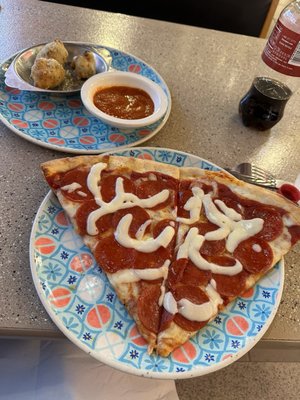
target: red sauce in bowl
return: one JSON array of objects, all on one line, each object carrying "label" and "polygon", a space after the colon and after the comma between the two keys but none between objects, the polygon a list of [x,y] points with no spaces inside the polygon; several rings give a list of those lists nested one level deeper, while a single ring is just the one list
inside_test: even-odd
[{"label": "red sauce in bowl", "polygon": [[154,103],[150,96],[143,90],[137,88],[122,86],[111,86],[113,87],[100,88],[95,94],[93,100],[95,106],[103,112],[114,117],[131,120],[136,119],[142,119],[154,113]]}]

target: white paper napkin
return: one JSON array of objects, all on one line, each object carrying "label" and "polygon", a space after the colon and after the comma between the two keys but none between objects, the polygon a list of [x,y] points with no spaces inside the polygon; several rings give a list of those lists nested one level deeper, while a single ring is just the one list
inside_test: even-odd
[{"label": "white paper napkin", "polygon": [[0,339],[0,400],[7,400],[92,400],[96,399],[107,400],[179,400],[174,380],[161,380],[144,378],[124,373],[106,366],[85,353],[67,340],[56,340],[52,341],[21,339]]}]

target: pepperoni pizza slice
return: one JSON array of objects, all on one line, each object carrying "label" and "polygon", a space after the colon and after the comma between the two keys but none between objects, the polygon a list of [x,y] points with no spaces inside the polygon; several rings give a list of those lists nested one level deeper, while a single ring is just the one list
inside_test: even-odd
[{"label": "pepperoni pizza slice", "polygon": [[41,165],[47,182],[56,194],[63,208],[71,220],[75,229],[82,237],[85,243],[91,250],[97,262],[106,274],[121,301],[134,319],[141,334],[147,340],[149,353],[154,350],[162,356],[167,356],[176,348],[184,343],[211,320],[230,302],[251,287],[276,264],[300,238],[300,208],[279,194],[240,181],[224,172],[215,172],[192,168],[181,168],[151,161],[117,156],[82,156],[51,161]]},{"label": "pepperoni pizza slice", "polygon": [[177,167],[139,159],[111,156],[81,156],[51,161],[43,164],[42,168],[47,182],[56,194],[63,208],[71,220],[75,229],[92,252],[97,262],[106,274],[121,301],[134,319],[140,332],[149,344],[149,353],[156,347],[157,335],[159,329],[166,281],[169,266],[172,260],[177,232],[176,214],[179,171]]},{"label": "pepperoni pizza slice", "polygon": [[163,356],[167,356],[177,347],[184,343],[218,314],[226,305],[251,287],[272,268],[300,237],[300,208],[276,193],[242,182],[223,172],[214,172],[191,168],[181,168],[178,196],[178,210],[177,221],[179,225],[177,237],[176,254],[170,267],[163,304],[162,321],[158,337],[157,352]]}]

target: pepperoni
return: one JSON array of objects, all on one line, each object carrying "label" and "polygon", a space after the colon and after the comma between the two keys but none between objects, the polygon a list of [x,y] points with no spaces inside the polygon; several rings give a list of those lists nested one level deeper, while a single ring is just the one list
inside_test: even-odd
[{"label": "pepperoni", "polygon": [[280,211],[272,207],[264,206],[259,206],[261,207],[255,206],[257,207],[251,207],[245,208],[244,214],[246,219],[260,218],[264,220],[263,228],[255,237],[263,239],[267,241],[272,241],[278,237],[282,232],[284,227],[282,217]]},{"label": "pepperoni", "polygon": [[[160,221],[159,221],[154,225],[153,230],[153,237],[156,238],[166,227],[171,226],[176,230],[176,225],[175,221],[174,221],[170,219],[165,219]],[[173,223],[174,226],[171,225],[170,222],[174,222]],[[175,239],[175,234],[174,237]]]},{"label": "pepperoni", "polygon": [[[165,189],[167,189],[177,191],[178,185],[178,181],[177,179],[165,174],[160,173],[155,171],[151,171],[143,173],[135,172],[133,171],[130,178],[136,182],[138,186],[140,181],[141,182],[160,181],[163,185]],[[153,179],[154,177],[155,175],[155,179]]]},{"label": "pepperoni", "polygon": [[[224,202],[227,207],[235,210],[237,213],[242,214],[243,214],[243,209],[241,205],[240,201],[234,199],[229,197],[223,197],[219,199]],[[217,204],[216,206],[218,207]]]},{"label": "pepperoni", "polygon": [[212,186],[198,181],[194,182],[195,181],[184,180],[186,181],[181,181],[179,185],[178,198],[178,217],[187,218],[191,217],[189,211],[185,210],[184,207],[189,198],[193,196],[192,187],[199,187],[203,190],[205,194],[211,191],[212,191]]},{"label": "pepperoni", "polygon": [[290,227],[288,227],[288,230],[291,236],[291,245],[293,245],[299,241],[300,239],[300,226],[298,225],[294,225]]},{"label": "pepperoni", "polygon": [[209,282],[211,279],[211,275],[212,277],[211,271],[209,271],[201,270],[197,267],[190,261],[188,261],[183,273],[182,279],[181,281],[185,284],[195,286],[206,286]]},{"label": "pepperoni", "polygon": [[213,189],[211,185],[205,183],[201,183],[200,188],[201,186],[201,188],[204,192],[205,194],[209,193],[213,191]]},{"label": "pepperoni", "polygon": [[[216,255],[224,253],[226,244],[225,239],[221,240],[212,241],[208,240],[205,240],[200,249],[200,253],[203,255]],[[208,232],[210,232],[218,229],[220,228],[216,225],[210,222],[202,222],[204,223],[199,223],[193,224],[193,227],[197,227],[200,235],[204,235]]]},{"label": "pepperoni", "polygon": [[161,294],[160,285],[150,285],[142,291],[138,299],[137,306],[137,311],[139,319],[142,325],[148,330],[154,333],[158,333],[159,329],[160,322],[162,309],[159,305],[159,298]]},{"label": "pepperoni", "polygon": [[[132,265],[137,269],[154,268],[160,268],[164,263],[170,256],[168,249],[165,248],[161,246],[156,251],[149,253],[140,252],[135,250],[134,251],[134,259],[132,263]],[[131,250],[129,249],[124,249],[127,250]]]},{"label": "pepperoni", "polygon": [[169,268],[169,270],[166,285],[169,289],[175,289],[176,285],[180,282],[183,282],[182,278],[186,267],[188,262],[188,260],[184,258],[173,261]]},{"label": "pepperoni", "polygon": [[178,301],[184,298],[195,304],[202,304],[209,301],[209,299],[207,295],[199,288],[189,285],[183,285],[176,287],[174,291],[173,292],[174,298]]},{"label": "pepperoni", "polygon": [[[246,280],[249,275],[246,271],[242,270],[241,272],[235,275],[231,276],[226,275],[222,274],[212,274],[212,277],[215,281],[217,285],[216,290],[222,297],[226,297],[237,296],[241,294],[245,291],[246,287]],[[215,257],[210,257],[209,261],[222,266],[233,266],[235,263],[235,259],[225,256],[213,256]]]},{"label": "pepperoni", "polygon": [[213,255],[211,256],[205,257],[209,262],[214,263],[218,265],[225,266],[233,266],[235,263],[236,262],[234,258],[224,255]]},{"label": "pepperoni", "polygon": [[193,194],[191,190],[189,189],[185,189],[187,190],[181,191],[179,192],[178,209],[178,217],[185,218],[189,218],[190,216],[190,212],[184,209],[184,207],[189,198],[193,196]]},{"label": "pepperoni", "polygon": [[165,330],[169,327],[171,323],[174,319],[174,315],[170,313],[163,308],[161,318],[159,330],[161,332]]},{"label": "pepperoni", "polygon": [[210,232],[219,229],[219,226],[216,225],[210,222],[202,222],[200,223],[196,223],[191,226],[193,227],[197,227],[200,235],[204,235],[208,232]]},{"label": "pepperoni", "polygon": [[[218,198],[223,201],[224,198],[233,200],[238,203],[239,203],[240,199],[238,195],[237,195],[227,186],[223,184],[219,183],[218,184]],[[228,199],[227,201],[229,201]]]},{"label": "pepperoni", "polygon": [[[99,207],[94,200],[90,200],[85,203],[82,204],[78,209],[76,213],[76,222],[78,227],[79,233],[79,234],[83,235],[87,234],[87,223],[88,215],[93,211],[99,208]],[[113,216],[112,214],[108,214],[99,218],[96,222],[96,226],[100,234],[101,233],[108,231],[112,226],[112,222]]]},{"label": "pepperoni", "polygon": [[[194,286],[188,285],[183,285],[175,288],[173,292],[174,297],[176,301],[178,301],[184,298],[190,301],[195,304],[202,304],[208,302],[209,300],[208,296],[199,288]],[[182,316],[181,314],[177,313],[174,317],[174,322],[178,325],[183,329],[187,331],[195,331],[201,328],[206,325],[207,321],[191,321]]]},{"label": "pepperoni", "polygon": [[[156,223],[153,228],[153,237],[156,238],[166,227],[171,226],[175,229],[175,233],[171,241],[167,247],[167,250],[168,248],[170,254],[169,257],[172,258],[174,257],[174,251],[173,251],[175,247],[176,241],[177,223],[169,219],[165,219]],[[174,226],[170,225],[170,222],[173,222]]]},{"label": "pepperoni", "polygon": [[208,241],[206,239],[200,249],[200,253],[203,255],[210,255],[217,254],[221,254],[224,252],[225,248],[225,240],[212,241]]},{"label": "pepperoni", "polygon": [[[246,270],[250,273],[258,273],[266,271],[271,267],[273,259],[273,253],[271,248],[267,242],[259,238],[255,237],[250,238],[241,242],[234,251],[233,256],[240,261],[244,268]],[[257,247],[257,249],[254,248]]]},{"label": "pepperoni", "polygon": [[205,194],[211,191],[212,190],[212,186],[201,182],[185,180],[186,181],[181,181],[179,186],[178,203],[178,217],[187,218],[191,217],[189,211],[185,210],[184,207],[189,198],[193,196],[192,187],[199,187],[203,190]]},{"label": "pepperoni", "polygon": [[245,291],[246,287],[246,280],[248,276],[249,276],[247,272],[243,270],[238,274],[233,276],[229,276],[221,274],[214,274],[212,276],[216,283],[216,289],[219,294],[223,297],[239,296]]},{"label": "pepperoni", "polygon": [[94,255],[96,260],[99,265],[105,272],[110,273],[114,273],[122,269],[132,268],[135,254],[135,250],[123,247],[115,239],[112,235],[101,240],[96,247]]},{"label": "pepperoni", "polygon": [[[164,182],[160,180],[142,180],[136,183],[136,192],[137,196],[141,199],[145,199],[153,196],[159,193],[163,190],[168,188],[164,185]],[[174,203],[174,197],[171,192],[168,197],[164,202],[160,203],[150,209],[156,210],[164,208],[170,205],[170,204]]]},{"label": "pepperoni", "polygon": [[[148,220],[150,219],[149,214],[142,208],[138,206],[133,206],[135,207],[124,209],[122,209],[115,212],[112,219],[112,225],[115,229],[116,228],[120,221],[125,215],[130,214],[133,216],[132,221],[130,225],[129,231],[129,235],[134,238],[136,237],[136,234],[138,230],[141,226],[143,224]],[[150,227],[147,227],[146,231],[149,231]]]},{"label": "pepperoni", "polygon": [[177,313],[174,317],[173,321],[183,329],[189,332],[197,331],[206,325],[208,321],[191,321],[182,316],[181,314]]},{"label": "pepperoni", "polygon": [[249,206],[253,206],[258,203],[254,201],[240,197],[236,194],[227,186],[223,184],[218,183],[218,194],[217,198],[218,198],[224,202],[227,207],[232,208],[237,212],[241,214],[242,212],[242,206],[249,207]]},{"label": "pepperoni", "polygon": [[110,174],[110,175],[103,176],[101,180],[101,193],[102,199],[106,202],[110,202],[115,196],[116,195],[115,190],[116,182],[119,177],[123,179],[123,181],[124,191],[128,193],[135,193],[135,189],[134,184],[131,180],[121,175],[114,175]]},{"label": "pepperoni", "polygon": [[[76,168],[76,169],[71,170],[66,173],[60,177],[58,184],[62,191],[63,196],[75,202],[84,202],[93,199],[93,194],[89,190],[87,186],[87,178],[89,173],[89,169],[85,168],[86,169],[80,169]],[[66,190],[61,189],[65,186],[72,184],[73,183],[77,183],[82,187],[80,187],[74,191],[69,192]],[[77,192],[83,192],[86,196],[80,194]]]}]

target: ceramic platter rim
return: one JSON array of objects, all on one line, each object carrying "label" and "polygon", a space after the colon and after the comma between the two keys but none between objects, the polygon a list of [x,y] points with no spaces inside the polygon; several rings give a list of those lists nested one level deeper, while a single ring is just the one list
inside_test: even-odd
[{"label": "ceramic platter rim", "polygon": [[[109,148],[109,147],[91,149],[85,148],[81,149],[69,147],[65,145],[60,146],[55,144],[46,142],[35,138],[17,128],[12,124],[0,112],[0,120],[13,132],[22,138],[39,146],[52,150],[73,154],[96,154],[123,149],[139,145],[149,140],[159,132],[165,125],[170,115],[172,104],[172,100],[170,91],[165,81],[159,73],[152,66],[133,54],[108,46],[87,42],[73,41],[75,42],[65,41],[65,43],[71,43],[107,49],[111,52],[120,52],[128,57],[132,57],[135,61],[140,63],[152,71],[160,82],[167,95],[168,103],[168,107],[165,114],[155,125],[154,129],[150,132],[134,141],[121,145]],[[14,58],[29,48],[24,48],[11,56],[0,62],[0,67],[11,61],[10,65],[14,62]],[[116,129],[114,133],[118,134],[119,133],[126,135],[129,133]],[[141,130],[151,127],[151,125],[138,129]],[[32,91],[28,93],[40,93],[41,96],[44,93]],[[63,98],[61,94],[59,98]],[[49,96],[53,95],[51,92]],[[105,123],[104,126],[108,126]],[[71,95],[69,96],[71,100]]]},{"label": "ceramic platter rim", "polygon": [[[274,302],[270,304],[271,310],[264,321],[259,330],[250,336],[244,331],[241,336],[236,336],[236,340],[245,337],[244,346],[238,349],[234,354],[234,350],[227,356],[211,364],[203,365],[199,362],[193,364],[190,370],[171,370],[167,371],[153,370],[135,366],[123,360],[107,357],[105,353],[98,352],[90,348],[73,333],[68,328],[51,305],[42,287],[41,279],[37,271],[37,265],[36,261],[35,254],[37,251],[34,246],[39,219],[47,204],[51,199],[55,199],[54,194],[50,191],[45,197],[38,210],[31,229],[29,255],[30,253],[30,264],[32,276],[36,290],[45,309],[55,324],[73,343],[99,361],[109,366],[125,372],[140,376],[162,379],[184,379],[208,374],[223,368],[237,360],[245,354],[260,340],[267,330],[275,317],[282,296],[284,280],[284,260],[280,260],[277,266],[274,281],[270,278],[270,287],[266,288],[274,291]],[[194,155],[180,151],[165,148],[145,147],[135,147],[107,153],[109,154],[118,154],[128,156],[132,156],[144,158],[144,154],[153,156],[153,160],[159,154],[164,154],[176,157],[180,157],[184,158],[183,165],[191,166],[196,165],[209,169],[222,169],[211,162]],[[233,309],[238,303],[237,299],[230,308],[230,310],[225,309],[219,316],[227,315],[230,321],[229,316]],[[257,302],[257,299],[249,299],[249,307]],[[253,292],[260,290],[260,281],[255,286]],[[164,357],[159,357],[155,355],[159,363],[165,361]],[[200,349],[200,344],[197,342],[193,342],[194,346]],[[106,334],[104,328],[99,337]],[[100,303],[95,302],[91,305],[99,305]],[[272,285],[277,283],[276,290]],[[173,360],[169,357],[170,366]],[[218,329],[217,324],[212,327]],[[274,269],[269,274],[275,273]],[[241,299],[247,302],[243,296]],[[115,304],[112,307],[115,312]],[[189,360],[185,365],[189,366]],[[228,349],[223,351],[228,353]]]}]

